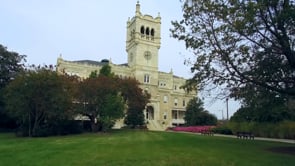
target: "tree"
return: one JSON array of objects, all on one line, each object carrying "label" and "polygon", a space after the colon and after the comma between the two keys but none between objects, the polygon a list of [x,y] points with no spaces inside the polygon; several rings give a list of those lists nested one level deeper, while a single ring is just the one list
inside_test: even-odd
[{"label": "tree", "polygon": [[117,94],[118,95],[107,95],[106,98],[104,105],[102,108],[101,112],[101,116],[100,120],[102,123],[102,130],[105,131],[113,127],[116,121],[124,116],[125,104],[123,100],[123,97]]},{"label": "tree", "polygon": [[120,84],[122,95],[124,98],[127,104],[128,108],[124,122],[128,125],[132,127],[140,126],[144,125],[144,112],[143,112],[150,98],[150,94],[149,94],[145,91],[144,91],[139,87],[140,83],[136,80],[132,78],[127,78],[125,79],[121,79]]},{"label": "tree", "polygon": [[101,75],[109,77],[113,77],[114,75],[115,74],[111,72],[111,66],[107,64],[105,65],[101,68],[101,69],[99,73],[99,75]]},{"label": "tree", "polygon": [[271,92],[259,87],[246,86],[240,90],[239,96],[237,96],[241,101],[242,107],[231,117],[231,121],[242,122],[248,122],[252,121],[257,122],[269,122],[274,123],[279,122],[285,120],[295,120],[295,109],[289,109],[286,103],[287,99],[288,101],[287,95],[284,95],[277,92]]},{"label": "tree", "polygon": [[87,79],[82,81],[80,84],[76,99],[77,107],[80,113],[86,116],[90,119],[91,125],[91,129],[94,133],[99,130],[103,130],[105,131],[112,127],[115,123],[115,121],[123,117],[124,113],[125,106],[124,101],[120,93],[120,89],[117,78],[116,78],[111,71],[111,67],[106,63],[101,69],[97,75],[97,71],[93,71]]},{"label": "tree", "polygon": [[21,55],[17,53],[12,51],[8,51],[6,47],[5,47],[0,44],[0,128],[11,128],[15,127],[15,123],[13,119],[7,115],[7,111],[4,109],[3,94],[3,90],[9,82],[15,78],[17,74],[23,70],[23,62],[25,62],[25,55]]},{"label": "tree", "polygon": [[192,72],[195,72],[194,77],[187,82],[186,88],[189,89],[197,87],[202,91],[210,82],[217,86],[223,85],[230,92],[233,97],[238,94],[241,87],[245,87],[248,84],[291,96],[295,97],[295,32],[294,28],[295,18],[295,2],[288,0],[228,0],[224,1],[208,0],[185,0],[183,7],[183,20],[171,22],[174,27],[171,31],[174,38],[184,41],[187,47],[193,50],[196,57],[195,62],[185,61],[192,64]]},{"label": "tree", "polygon": [[[113,126],[116,120],[123,118],[126,113],[125,122],[126,124],[134,127],[140,125],[144,125],[144,116],[143,111],[150,98],[149,94],[143,92],[141,88],[139,88],[140,83],[134,79],[130,78],[122,79],[114,76],[109,65],[104,65],[99,72],[98,75],[96,70],[90,74],[90,77],[82,81],[80,85],[79,92],[76,99],[78,107],[80,113],[86,116],[90,119],[92,125],[92,131],[105,130]],[[125,106],[127,106],[127,112],[123,111],[126,110]]]},{"label": "tree", "polygon": [[186,125],[190,126],[191,125],[215,125],[217,122],[217,118],[204,109],[204,104],[202,100],[198,98],[194,98],[190,100],[187,105],[184,119],[186,123]]},{"label": "tree", "polygon": [[10,51],[8,51],[6,47],[5,47],[0,44],[0,89],[3,89],[10,81],[16,77],[17,73],[18,73],[23,70],[23,62],[25,62],[25,55],[19,55],[18,53]]},{"label": "tree", "polygon": [[124,109],[115,109],[120,112],[117,113],[112,110],[108,109],[113,100],[117,101],[113,104],[120,104],[114,107],[122,108],[120,103],[118,101],[117,97],[119,94],[118,84],[116,82],[113,78],[104,76],[99,76],[96,78],[88,78],[82,81],[80,84],[78,92],[76,99],[78,108],[80,113],[86,116],[90,119],[93,133],[94,132],[99,130],[98,126],[102,124],[101,119],[107,116],[112,117],[116,119],[120,117],[116,115],[119,114],[123,116],[122,113]]},{"label": "tree", "polygon": [[16,77],[5,89],[5,103],[7,111],[14,117],[17,119],[20,126],[20,129],[23,135],[34,136],[39,136],[51,134],[49,130],[55,127],[57,131],[59,126],[66,120],[73,119],[74,112],[72,110],[72,87],[67,76],[60,76],[55,72],[50,70],[42,69],[37,70],[31,70],[24,72]]}]

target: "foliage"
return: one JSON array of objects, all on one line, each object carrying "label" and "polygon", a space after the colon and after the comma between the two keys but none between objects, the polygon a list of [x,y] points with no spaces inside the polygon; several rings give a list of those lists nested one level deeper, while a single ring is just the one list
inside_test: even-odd
[{"label": "foliage", "polygon": [[3,95],[3,90],[10,81],[14,79],[19,72],[23,70],[23,62],[25,62],[25,55],[20,55],[17,53],[12,51],[8,51],[6,47],[5,47],[0,44],[0,128],[9,128],[11,129],[16,127],[15,122],[15,120],[8,115],[4,108]]},{"label": "foliage", "polygon": [[260,137],[280,138],[283,139],[295,139],[295,121],[281,121],[283,122],[275,123],[271,123],[247,122],[230,122],[229,124],[229,128],[235,133],[239,131],[245,131],[254,133],[255,136]]},{"label": "foliage", "polygon": [[[101,120],[108,119],[113,122],[115,120],[123,116],[124,105],[123,101],[119,95],[119,88],[117,83],[115,79],[111,77],[108,77],[101,75],[95,78],[89,78],[84,80],[80,83],[78,92],[76,96],[76,101],[77,99],[76,105],[80,113],[88,117],[92,124],[92,131],[96,131],[99,130],[98,125],[103,125]],[[103,127],[105,126],[100,126]]]},{"label": "foliage", "polygon": [[7,48],[1,45],[0,46],[0,90],[4,88],[10,81],[16,77],[17,73],[18,73],[23,70],[23,64],[21,63],[25,62],[25,55],[20,55],[17,53],[12,51],[8,51]]},{"label": "foliage", "polygon": [[106,98],[106,100],[103,107],[101,112],[102,130],[105,131],[111,129],[117,120],[123,117],[124,115],[125,104],[124,104],[122,96],[118,95],[107,95]]},{"label": "foliage", "polygon": [[[96,71],[92,72],[87,80],[83,80],[80,84],[79,91],[76,98],[77,102],[77,106],[80,113],[87,116],[90,120],[92,124],[92,131],[96,131],[101,130],[105,131],[109,129],[114,125],[116,120],[123,118],[126,113],[125,122],[128,125],[135,126],[144,124],[144,116],[143,112],[150,96],[142,91],[139,87],[139,82],[134,79],[130,78],[122,79],[114,76],[109,65],[104,65],[101,69],[98,75]],[[127,112],[123,112],[125,111],[125,105],[127,105]]]},{"label": "foliage", "polygon": [[276,92],[271,92],[259,87],[255,88],[246,86],[246,87],[241,89],[240,94],[236,97],[241,98],[242,102],[242,107],[236,111],[232,117],[231,116],[231,121],[242,122],[248,122],[252,121],[259,122],[264,122],[275,123],[286,120],[295,120],[295,112],[294,108],[288,108],[287,104],[288,96],[280,94]]},{"label": "foliage", "polygon": [[148,103],[150,98],[150,94],[149,94],[145,91],[143,92],[141,88],[139,86],[140,84],[136,79],[132,78],[128,78],[124,79],[121,79],[120,83],[122,95],[126,102],[127,102],[128,108],[124,123],[132,127],[134,127],[144,125],[144,115],[143,111]]},{"label": "foliage", "polygon": [[113,77],[114,75],[115,74],[111,72],[111,66],[107,64],[105,65],[101,68],[101,69],[99,73],[99,75],[101,75],[109,77]]},{"label": "foliage", "polygon": [[159,165],[166,166],[170,165],[177,166],[194,166],[199,165],[208,166],[212,165],[225,166],[231,165],[236,166],[242,166],[257,165],[261,166],[278,165],[294,165],[295,161],[294,155],[290,154],[276,153],[267,150],[276,147],[281,147],[294,148],[294,144],[290,144],[257,140],[253,140],[249,141],[223,137],[209,137],[201,135],[169,132],[157,132],[143,131],[117,130],[106,134],[85,134],[62,137],[50,137],[39,139],[35,138],[31,139],[17,138],[10,134],[0,134],[0,156],[1,166],[16,165],[30,166],[33,165],[37,166],[68,165],[74,166],[89,165],[96,165],[115,166],[119,165],[130,166],[136,166]]},{"label": "foliage", "polygon": [[9,113],[10,114],[17,119],[22,135],[35,136],[40,136],[43,131],[49,128],[56,127],[60,125],[66,120],[73,118],[72,103],[72,85],[70,80],[67,76],[63,76],[57,75],[57,73],[49,70],[43,69],[38,70],[30,70],[23,73],[16,77],[7,87],[5,93],[5,100],[6,108]]},{"label": "foliage", "polygon": [[175,26],[171,30],[173,37],[185,42],[187,48],[192,49],[196,57],[195,61],[187,60],[186,63],[191,64],[194,77],[187,82],[187,89],[195,88],[204,89],[210,82],[217,86],[223,85],[224,90],[229,90],[232,96],[237,95],[242,87],[249,85],[256,87],[262,87],[268,90],[292,96],[295,96],[295,73],[295,33],[294,29],[295,17],[295,5],[294,1],[286,0],[273,0],[269,1],[265,0],[246,0],[242,1],[238,0],[219,1],[213,0],[185,0],[183,7],[183,20],[171,22]]},{"label": "foliage", "polygon": [[232,135],[233,133],[231,128],[228,122],[230,121],[218,121],[218,123],[216,127],[212,129],[213,132],[219,134]]},{"label": "foliage", "polygon": [[91,74],[90,72],[89,78],[97,78],[98,77],[97,70],[93,71],[91,71]]},{"label": "foliage", "polygon": [[199,125],[216,125],[217,121],[217,118],[204,109],[204,104],[202,100],[198,98],[195,97],[189,101],[186,108],[185,115],[184,120],[185,118],[186,125],[190,126]]},{"label": "foliage", "polygon": [[98,74],[97,71],[97,70],[91,72],[89,76],[89,78],[97,78],[99,76],[114,77],[114,73],[111,72],[111,66],[108,64],[104,64],[106,65],[103,65]]},{"label": "foliage", "polygon": [[126,115],[125,120],[124,118],[124,123],[132,128],[135,128],[137,126],[141,126],[145,124],[144,121],[144,117],[143,110],[137,110],[129,108]]}]

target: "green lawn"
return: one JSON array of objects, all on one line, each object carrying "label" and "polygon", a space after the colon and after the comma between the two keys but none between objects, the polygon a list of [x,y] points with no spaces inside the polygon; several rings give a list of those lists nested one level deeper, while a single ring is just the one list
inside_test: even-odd
[{"label": "green lawn", "polygon": [[45,166],[72,166],[77,165],[81,166],[85,165],[89,166],[96,165],[137,165],[135,166],[144,165],[148,166],[153,165],[195,166],[204,165],[209,165],[218,166],[222,165],[227,166],[235,165],[240,166],[244,165],[247,166],[255,165],[259,166],[288,165],[294,165],[295,161],[295,156],[291,154],[275,153],[268,150],[273,147],[278,147],[295,146],[294,144],[289,144],[252,140],[243,140],[213,136],[206,136],[182,133],[139,131],[119,130],[104,134],[87,134],[58,137],[36,138],[18,138],[11,134],[0,134],[0,165],[8,166],[13,165],[25,165],[32,166],[36,165]]}]

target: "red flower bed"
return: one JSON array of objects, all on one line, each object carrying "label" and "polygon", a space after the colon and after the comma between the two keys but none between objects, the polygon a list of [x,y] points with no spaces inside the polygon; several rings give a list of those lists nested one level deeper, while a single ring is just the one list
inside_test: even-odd
[{"label": "red flower bed", "polygon": [[204,131],[209,131],[216,126],[189,126],[187,127],[175,127],[171,129],[174,131],[178,131],[189,132],[200,133]]}]

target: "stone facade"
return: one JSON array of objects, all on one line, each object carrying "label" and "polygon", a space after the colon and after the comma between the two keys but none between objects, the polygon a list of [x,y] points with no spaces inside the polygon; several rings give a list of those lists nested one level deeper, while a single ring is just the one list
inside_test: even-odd
[{"label": "stone facade", "polygon": [[[122,78],[127,77],[132,77],[137,79],[141,84],[141,89],[148,91],[151,95],[150,103],[149,103],[144,111],[148,128],[152,130],[165,130],[167,127],[184,124],[184,119],[185,108],[189,100],[195,96],[196,96],[196,92],[187,94],[183,89],[179,88],[185,83],[186,79],[173,75],[172,71],[168,73],[158,71],[158,54],[161,43],[161,38],[160,34],[161,28],[161,19],[160,15],[154,18],[149,15],[142,15],[140,11],[140,4],[137,2],[135,16],[127,21],[126,51],[128,56],[128,63],[124,64],[114,64],[108,60],[103,60],[100,62],[87,60],[75,61],[67,61],[59,57],[57,61],[57,71],[60,73],[66,73],[70,75],[76,75],[83,79],[88,77],[92,71],[98,70],[107,62],[111,67],[114,74]],[[120,128],[123,125],[122,120],[115,125]]]}]

